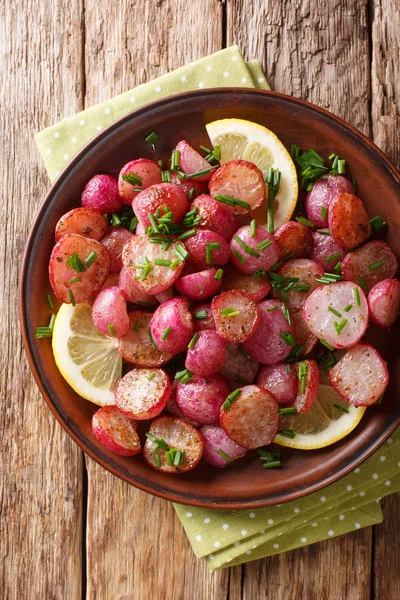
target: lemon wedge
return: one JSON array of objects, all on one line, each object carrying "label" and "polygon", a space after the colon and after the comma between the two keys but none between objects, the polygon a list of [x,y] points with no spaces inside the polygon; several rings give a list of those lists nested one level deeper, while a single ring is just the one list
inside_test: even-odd
[{"label": "lemon wedge", "polygon": [[53,331],[52,345],[55,362],[63,377],[74,390],[82,397],[96,404],[101,406],[114,404],[114,391],[116,384],[122,373],[122,359],[117,346],[117,340],[103,335],[93,325],[91,314],[91,306],[87,304],[79,304],[74,307],[69,304],[62,304],[56,318]]},{"label": "lemon wedge", "polygon": [[[340,397],[331,386],[320,385],[317,398],[309,410],[305,414],[289,415],[284,415],[281,421],[280,430],[293,430],[297,435],[292,439],[278,433],[273,442],[286,447],[304,450],[312,450],[326,447],[340,440],[349,434],[359,423],[367,407],[357,407],[349,403]],[[343,411],[335,407],[335,404],[343,408]]]},{"label": "lemon wedge", "polygon": [[[213,146],[219,144],[221,149],[221,164],[231,160],[240,159],[251,161],[257,165],[264,175],[269,167],[281,170],[281,186],[275,201],[274,223],[275,229],[284,223],[290,220],[296,206],[298,195],[298,180],[295,166],[290,155],[283,144],[274,133],[265,127],[256,123],[245,120],[232,118],[213,121],[205,126]],[[263,205],[250,213],[250,218],[255,218],[260,225],[267,225],[267,200]]]}]

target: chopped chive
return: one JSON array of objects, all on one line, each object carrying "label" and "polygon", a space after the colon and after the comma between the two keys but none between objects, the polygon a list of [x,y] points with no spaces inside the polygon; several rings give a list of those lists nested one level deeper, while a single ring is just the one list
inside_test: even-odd
[{"label": "chopped chive", "polygon": [[321,338],[320,341],[320,343],[328,349],[328,350],[333,351],[334,349],[325,339]]},{"label": "chopped chive", "polygon": [[[367,291],[367,285],[364,279],[360,276],[357,281],[357,282],[361,288],[365,291]],[[356,306],[360,306],[358,305],[356,304]]]},{"label": "chopped chive", "polygon": [[174,248],[174,252],[179,259],[183,261],[184,261],[189,257],[189,253],[187,251],[185,247],[180,244],[179,244]]},{"label": "chopped chive", "polygon": [[355,305],[356,307],[360,307],[361,301],[360,303],[360,298],[359,289],[356,287],[354,287],[353,290],[353,296],[355,301]]},{"label": "chopped chive", "polygon": [[291,351],[289,355],[286,360],[289,362],[292,362],[297,361],[304,349],[304,345],[295,345],[293,349]]},{"label": "chopped chive", "polygon": [[85,270],[85,266],[84,264],[77,253],[75,253],[70,256],[69,256],[67,260],[67,264],[70,268],[78,273],[83,273]]},{"label": "chopped chive", "polygon": [[122,223],[120,218],[118,214],[114,213],[111,216],[111,223],[113,227],[117,227],[121,225]]},{"label": "chopped chive", "polygon": [[160,467],[161,465],[161,461],[159,453],[155,453],[154,457],[155,461],[155,465],[156,467]]},{"label": "chopped chive", "polygon": [[202,145],[199,146],[199,147],[204,153],[208,154],[212,152],[211,149],[208,148]]},{"label": "chopped chive", "polygon": [[376,233],[377,232],[381,229],[387,226],[387,223],[378,215],[370,220],[370,221],[372,232]]},{"label": "chopped chive", "polygon": [[171,263],[171,261],[167,259],[161,259],[157,258],[154,260],[154,264],[158,266],[170,267]]},{"label": "chopped chive", "polygon": [[212,251],[215,249],[220,249],[221,247],[221,245],[217,242],[206,243],[206,262],[207,264],[211,264],[212,262]]},{"label": "chopped chive", "polygon": [[297,283],[291,282],[283,288],[283,291],[288,292],[286,291],[291,291],[293,289],[297,287],[296,284]]},{"label": "chopped chive", "polygon": [[341,335],[341,333],[343,329],[348,322],[348,320],[346,319],[341,319],[343,320],[339,323],[338,323],[335,321],[334,320],[334,325],[337,335]]},{"label": "chopped chive", "polygon": [[375,403],[377,405],[381,405],[385,392],[384,391]]},{"label": "chopped chive", "polygon": [[384,263],[383,261],[379,261],[375,263],[374,263],[369,266],[369,270],[372,271],[374,271],[380,268],[384,265]]},{"label": "chopped chive", "polygon": [[196,188],[194,187],[190,189],[189,194],[189,199],[192,200],[193,200],[196,190]]},{"label": "chopped chive", "polygon": [[69,295],[70,301],[73,307],[77,306],[76,305],[75,299],[72,291],[70,289],[69,291]]},{"label": "chopped chive", "polygon": [[239,199],[226,195],[217,195],[213,198],[216,200],[223,203],[228,204],[232,206],[239,206],[249,210],[251,206],[247,203]]},{"label": "chopped chive", "polygon": [[275,202],[276,197],[279,192],[281,180],[281,174],[280,170],[269,167],[266,172],[265,180],[268,188],[268,196],[267,203],[268,201],[267,216],[267,229],[269,233],[273,234],[275,228],[274,224]]},{"label": "chopped chive", "polygon": [[327,207],[325,206],[321,206],[320,211],[321,217],[324,221],[327,217]]},{"label": "chopped chive", "polygon": [[287,437],[291,439],[294,439],[296,435],[294,431],[292,430],[278,430],[278,434],[282,436]]},{"label": "chopped chive", "polygon": [[331,234],[329,229],[319,229],[318,228],[317,233],[321,233],[319,234],[330,236]]},{"label": "chopped chive", "polygon": [[296,292],[305,292],[309,290],[311,286],[310,284],[297,284],[296,287]]},{"label": "chopped chive", "polygon": [[176,268],[177,266],[181,264],[181,263],[180,259],[176,259],[170,263],[169,268],[172,269]]},{"label": "chopped chive", "polygon": [[52,299],[51,294],[47,294],[47,300],[50,310],[53,310],[54,308],[53,302]]},{"label": "chopped chive", "polygon": [[111,336],[115,336],[115,328],[113,324],[113,323],[109,322],[111,323],[108,323],[108,329]]},{"label": "chopped chive", "polygon": [[253,238],[255,237],[256,233],[256,231],[257,223],[255,219],[253,219],[250,224],[250,237]]},{"label": "chopped chive", "polygon": [[284,366],[285,370],[286,373],[290,373],[290,366],[289,364],[285,364]]},{"label": "chopped chive", "polygon": [[130,173],[122,175],[122,179],[126,182],[132,185],[137,185],[141,186],[142,184],[142,178],[133,172],[130,172]]},{"label": "chopped chive", "polygon": [[347,409],[337,404],[333,404],[333,408],[334,407],[342,412],[349,414],[350,411]]},{"label": "chopped chive", "polygon": [[225,411],[229,411],[232,403],[237,400],[237,398],[241,395],[242,391],[241,389],[236,389],[238,390],[233,391],[227,398],[225,402],[223,403],[221,408]]},{"label": "chopped chive", "polygon": [[188,345],[188,349],[193,349],[195,346],[199,338],[199,333],[195,333],[190,341]]},{"label": "chopped chive", "polygon": [[286,333],[282,331],[280,332],[280,336],[285,342],[288,346],[295,346],[296,344],[296,342],[294,337],[292,333]]},{"label": "chopped chive", "polygon": [[217,452],[226,462],[230,462],[231,458],[221,449],[218,449]]},{"label": "chopped chive", "polygon": [[282,305],[282,311],[289,325],[290,327],[291,325],[291,319],[290,314],[284,302]]},{"label": "chopped chive", "polygon": [[214,277],[214,279],[218,280],[219,281],[221,280],[224,272],[222,268],[219,268],[216,273]]},{"label": "chopped chive", "polygon": [[160,231],[156,222],[153,214],[149,213],[148,216],[149,222],[150,220],[152,230],[156,233],[160,233]]},{"label": "chopped chive", "polygon": [[338,317],[341,317],[342,316],[340,312],[339,312],[331,306],[328,306],[328,310],[332,313]]},{"label": "chopped chive", "polygon": [[176,453],[173,459],[173,465],[176,466],[183,464],[184,450],[176,450]]},{"label": "chopped chive", "polygon": [[280,461],[273,461],[269,462],[265,462],[263,465],[263,468],[273,468],[282,466],[282,462]]},{"label": "chopped chive", "polygon": [[164,331],[161,337],[161,338],[164,342],[168,337],[172,329],[169,325]]},{"label": "chopped chive", "polygon": [[152,334],[150,329],[147,330],[147,331],[151,346],[155,349],[157,349],[157,347],[153,339]]},{"label": "chopped chive", "polygon": [[239,350],[242,355],[247,359],[250,359],[250,355],[247,352],[243,347],[244,346],[240,346]]},{"label": "chopped chive", "polygon": [[184,179],[196,179],[204,176],[207,175],[219,167],[216,165],[203,170],[196,172],[188,174],[183,174],[180,176]]},{"label": "chopped chive", "polygon": [[132,330],[135,332],[139,332],[138,331],[141,325],[141,320],[137,319],[135,323]]},{"label": "chopped chive", "polygon": [[150,381],[155,377],[155,372],[152,372],[152,374],[151,372],[147,378],[149,382]]},{"label": "chopped chive", "polygon": [[297,408],[295,407],[288,407],[284,408],[280,408],[278,409],[278,413],[282,415],[289,414],[296,414],[297,412]]},{"label": "chopped chive", "polygon": [[55,315],[53,314],[52,313],[49,323],[49,325],[44,327],[37,327],[36,330],[36,338],[48,338],[52,337],[53,333],[55,319]]},{"label": "chopped chive", "polygon": [[197,233],[197,231],[194,227],[193,229],[188,230],[180,235],[179,237],[178,235],[178,240],[184,240],[189,238],[193,236]]},{"label": "chopped chive", "polygon": [[75,283],[80,282],[82,281],[81,277],[75,277],[67,281],[70,283]]},{"label": "chopped chive", "polygon": [[171,182],[171,178],[170,171],[168,170],[163,170],[161,173],[162,178],[162,182],[165,183],[169,183]]},{"label": "chopped chive", "polygon": [[162,248],[163,251],[167,251],[172,243],[172,241],[173,240],[169,239],[167,240],[163,243]]},{"label": "chopped chive", "polygon": [[[248,254],[253,256],[257,258],[260,258],[260,254],[254,250],[251,246],[247,245],[239,236],[235,235],[234,239],[243,250]],[[269,245],[271,245],[271,243],[268,239]]]},{"label": "chopped chive", "polygon": [[265,270],[257,270],[253,275],[254,278],[264,277],[267,274]]},{"label": "chopped chive", "polygon": [[352,309],[353,305],[351,304],[347,304],[346,307],[345,306],[343,310],[344,312],[348,312]]},{"label": "chopped chive", "polygon": [[168,466],[173,466],[173,462],[176,454],[176,450],[173,448],[171,448],[166,452],[165,457],[166,461]]},{"label": "chopped chive", "polygon": [[171,160],[171,170],[175,171],[179,170],[180,164],[180,151],[178,150],[174,150],[172,151]]},{"label": "chopped chive", "polygon": [[257,245],[257,249],[261,251],[262,251],[270,246],[272,243],[268,238]]},{"label": "chopped chive", "polygon": [[332,254],[325,258],[326,262],[331,262],[340,258],[340,253],[334,253],[336,254]]},{"label": "chopped chive", "polygon": [[328,354],[323,357],[319,366],[320,370],[327,371],[331,369],[336,363],[336,361],[332,351],[328,351]]},{"label": "chopped chive", "polygon": [[238,259],[241,264],[245,264],[246,263],[246,259],[245,258],[240,252],[235,249],[233,249],[232,252],[233,255]]},{"label": "chopped chive", "polygon": [[156,133],[155,132],[151,132],[150,134],[145,137],[145,140],[152,148],[154,150],[156,149],[156,145],[158,140],[158,137]]},{"label": "chopped chive", "polygon": [[182,370],[184,371],[177,372],[175,376],[175,380],[178,380],[181,384],[185,384],[189,382],[192,378],[192,373],[187,369]]},{"label": "chopped chive", "polygon": [[207,318],[208,316],[208,314],[206,310],[199,310],[194,312],[194,316],[195,320],[203,320]]},{"label": "chopped chive", "polygon": [[130,222],[129,226],[129,230],[132,234],[134,232],[138,224],[138,219],[135,217],[133,217]]},{"label": "chopped chive", "polygon": [[146,432],[145,435],[151,441],[156,445],[156,451],[160,448],[166,451],[170,450],[169,446],[163,438],[157,438],[152,434],[150,432]]},{"label": "chopped chive", "polygon": [[338,174],[344,175],[346,170],[346,161],[344,160],[339,159],[338,162],[337,168]]},{"label": "chopped chive", "polygon": [[267,312],[271,312],[277,309],[279,307],[276,305],[267,309]]},{"label": "chopped chive", "polygon": [[310,220],[303,217],[296,217],[296,221],[306,226],[306,227],[313,228],[314,226],[313,224]]},{"label": "chopped chive", "polygon": [[235,311],[234,309],[230,308],[226,309],[224,309],[220,310],[221,315],[227,317],[232,317],[236,316],[240,314],[240,311],[238,310]]}]

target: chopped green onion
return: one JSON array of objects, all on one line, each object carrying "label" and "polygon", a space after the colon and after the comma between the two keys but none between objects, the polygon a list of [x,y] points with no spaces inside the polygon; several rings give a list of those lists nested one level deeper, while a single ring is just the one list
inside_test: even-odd
[{"label": "chopped green onion", "polygon": [[346,319],[341,319],[343,320],[339,323],[338,323],[335,321],[334,320],[334,325],[337,335],[341,335],[341,333],[343,329],[348,322],[348,320]]},{"label": "chopped green onion", "polygon": [[147,330],[147,331],[151,345],[154,349],[157,349],[157,347],[153,339],[152,334],[150,329]]},{"label": "chopped green onion", "polygon": [[303,217],[296,217],[296,221],[310,228],[314,227],[313,223],[310,220]]},{"label": "chopped green onion", "polygon": [[78,273],[82,273],[86,270],[84,264],[77,253],[73,253],[75,254],[70,255],[67,260],[67,264],[70,268]]},{"label": "chopped green onion", "polygon": [[82,280],[81,277],[75,277],[67,281],[70,283],[74,283],[83,281]]},{"label": "chopped green onion", "polygon": [[161,465],[161,461],[159,453],[155,453],[154,457],[155,461],[155,465],[156,467],[160,467]]},{"label": "chopped green onion", "polygon": [[196,179],[204,176],[207,175],[219,167],[216,165],[197,172],[186,174],[179,175],[183,179]]},{"label": "chopped green onion", "polygon": [[[357,281],[357,282],[364,291],[368,290],[367,289],[367,285],[364,279],[360,276]],[[356,305],[357,307],[357,304]]]},{"label": "chopped green onion", "polygon": [[356,307],[360,307],[361,304],[360,299],[359,289],[356,287],[354,287],[353,290],[353,296],[355,301],[355,305]]},{"label": "chopped green onion", "polygon": [[178,150],[174,150],[172,151],[171,160],[171,170],[175,171],[179,170],[180,164],[180,151]]},{"label": "chopped green onion", "polygon": [[267,229],[269,233],[273,234],[275,226],[274,225],[275,199],[279,191],[281,182],[281,173],[279,169],[274,169],[271,167],[269,167],[266,172],[265,180],[268,188],[268,196],[267,203],[268,201],[267,216]]},{"label": "chopped green onion", "polygon": [[347,304],[346,307],[345,306],[343,310],[344,312],[348,312],[352,309],[353,305],[351,304]]},{"label": "chopped green onion", "polygon": [[148,216],[149,222],[150,220],[152,230],[156,233],[160,233],[160,231],[156,222],[155,218],[153,214],[149,213]]},{"label": "chopped green onion", "polygon": [[319,229],[318,228],[317,233],[321,233],[319,234],[330,236],[331,234],[329,229]]},{"label": "chopped green onion", "polygon": [[199,338],[199,333],[195,333],[190,341],[188,345],[188,349],[193,349],[195,346]]},{"label": "chopped green onion", "polygon": [[171,263],[171,261],[167,259],[161,259],[157,258],[154,260],[154,264],[158,266],[170,267]]},{"label": "chopped green onion", "polygon": [[132,329],[134,332],[138,332],[139,329],[141,325],[141,320],[137,319],[139,320],[136,320],[134,325]]},{"label": "chopped green onion", "polygon": [[239,206],[249,210],[251,206],[247,203],[243,201],[233,197],[225,195],[215,195],[214,199],[220,202],[233,206]]},{"label": "chopped green onion", "polygon": [[156,145],[158,140],[158,137],[156,133],[155,132],[151,132],[148,136],[145,137],[145,140],[152,148],[154,150],[156,149]]},{"label": "chopped green onion", "polygon": [[297,284],[296,287],[296,292],[305,292],[309,290],[311,286],[310,284]]},{"label": "chopped green onion", "polygon": [[108,323],[108,329],[111,336],[115,336],[115,328],[113,324],[113,323],[109,322],[111,323]]},{"label": "chopped green onion", "polygon": [[208,316],[208,314],[206,310],[197,310],[199,311],[195,311],[193,317],[194,315],[195,320],[203,320],[207,318]]},{"label": "chopped green onion", "polygon": [[334,349],[325,339],[321,338],[320,341],[320,343],[328,349],[328,350],[333,351]]},{"label": "chopped green onion", "polygon": [[339,312],[331,306],[328,306],[328,310],[332,313],[338,317],[341,317],[342,316],[340,312]]},{"label": "chopped green onion", "polygon": [[151,441],[156,445],[156,451],[160,448],[166,451],[170,450],[169,446],[163,438],[157,438],[152,434],[150,432],[146,432],[145,435]]},{"label": "chopped green onion", "polygon": [[336,363],[336,361],[332,351],[329,351],[327,355],[324,356],[319,366],[320,370],[326,371],[330,370]]},{"label": "chopped green onion", "polygon": [[162,178],[162,182],[165,183],[169,183],[171,182],[171,178],[170,171],[168,170],[163,170],[161,173]]},{"label": "chopped green onion", "polygon": [[163,251],[167,251],[172,243],[172,239],[168,239],[163,243],[162,248]]},{"label": "chopped green onion", "polygon": [[36,338],[40,339],[43,338],[51,338],[53,334],[54,324],[55,320],[55,316],[56,315],[52,314],[48,326],[41,327],[37,327],[36,330]]},{"label": "chopped green onion", "polygon": [[265,270],[258,270],[254,273],[253,277],[256,278],[263,277],[267,274]]},{"label": "chopped green onion", "polygon": [[244,256],[239,252],[235,249],[233,249],[232,252],[233,255],[238,259],[241,264],[245,264],[246,262],[246,260]]},{"label": "chopped green onion", "polygon": [[111,223],[113,227],[117,227],[121,225],[122,223],[120,218],[118,214],[114,213],[111,216]]},{"label": "chopped green onion", "polygon": [[221,247],[221,245],[217,242],[206,243],[206,262],[207,264],[211,264],[212,262],[212,251],[215,249],[220,249]]},{"label": "chopped green onion", "polygon": [[148,376],[147,378],[149,382],[150,381],[155,377],[155,372],[151,372]]},{"label": "chopped green onion", "polygon": [[340,258],[340,253],[334,253],[336,254],[332,254],[325,258],[326,262],[331,262]]},{"label": "chopped green onion", "polygon": [[324,221],[327,217],[327,207],[325,206],[321,206],[320,211],[321,217]]},{"label": "chopped green onion", "polygon": [[237,398],[241,395],[242,391],[241,389],[237,389],[230,394],[222,405],[222,407],[221,407],[223,411],[229,411],[232,403],[237,400]]},{"label": "chopped green onion", "polygon": [[183,464],[184,460],[184,450],[176,450],[176,452],[173,459],[173,465],[176,466]]},{"label": "chopped green onion", "polygon": [[278,409],[278,413],[282,415],[289,414],[296,414],[297,412],[297,408],[295,407],[288,407],[284,408],[280,408]]},{"label": "chopped green onion", "polygon": [[247,359],[250,359],[250,355],[247,352],[243,347],[244,346],[240,346],[239,350],[243,356]]},{"label": "chopped green onion", "polygon": [[197,231],[194,227],[193,229],[188,230],[180,235],[179,237],[178,235],[178,240],[184,240],[189,238],[193,236],[197,233]]},{"label": "chopped green onion", "polygon": [[282,466],[282,462],[280,461],[273,461],[269,462],[265,462],[263,465],[263,468],[273,468]]},{"label": "chopped green onion", "polygon": [[189,253],[187,251],[185,247],[180,244],[179,244],[174,248],[174,252],[179,259],[183,261],[184,261],[189,257]]},{"label": "chopped green onion", "polygon": [[122,175],[122,179],[126,182],[132,185],[137,185],[141,186],[142,184],[142,178],[133,172],[130,172],[130,173]]},{"label": "chopped green onion", "polygon": [[221,449],[218,449],[217,452],[226,462],[230,462],[231,458]]},{"label": "chopped green onion", "polygon": [[285,342],[288,346],[295,346],[296,344],[295,338],[294,337],[292,333],[286,333],[281,331],[280,334],[280,336]]},{"label": "chopped green onion", "polygon": [[282,303],[282,311],[289,325],[290,327],[291,325],[291,319],[290,314],[285,304],[286,303]]},{"label": "chopped green onion", "polygon": [[350,411],[347,409],[337,404],[333,404],[333,408],[334,407],[342,412],[349,414]]},{"label": "chopped green onion", "polygon": [[69,291],[69,295],[70,301],[73,307],[77,306],[76,305],[75,299],[72,291],[70,289]]},{"label": "chopped green onion", "polygon": [[286,360],[289,362],[293,362],[298,360],[299,356],[300,356],[304,349],[304,345],[295,345],[293,349],[291,351],[289,355]]},{"label": "chopped green onion", "polygon": [[267,312],[271,312],[277,309],[279,307],[276,305],[267,309]]},{"label": "chopped green onion", "polygon": [[[239,236],[235,235],[234,239],[243,250],[248,254],[253,256],[257,258],[260,258],[260,254],[254,250],[251,246],[247,245]],[[269,245],[271,244],[271,243],[268,239]]]},{"label": "chopped green onion", "polygon": [[294,439],[296,435],[294,431],[292,430],[278,430],[278,434],[291,439]]},{"label": "chopped green onion", "polygon": [[202,145],[200,145],[199,148],[206,154],[208,154],[212,152],[212,150]]},{"label": "chopped green onion", "polygon": [[268,238],[257,245],[257,249],[261,251],[262,251],[270,246],[272,243]]},{"label": "chopped green onion", "polygon": [[52,299],[51,294],[47,294],[47,300],[50,310],[53,310],[54,308],[53,302]]},{"label": "chopped green onion", "polygon": [[250,237],[253,238],[255,237],[256,233],[256,231],[257,223],[255,219],[253,219],[250,224]]},{"label": "chopped green onion", "polygon": [[382,261],[377,261],[377,262],[370,265],[369,268],[370,271],[374,271],[380,268],[384,265],[384,262]]},{"label": "chopped green onion", "polygon": [[222,268],[219,268],[216,273],[214,277],[214,279],[218,280],[219,281],[221,280],[224,272]]},{"label": "chopped green onion", "polygon": [[187,369],[183,369],[185,370],[176,373],[175,378],[177,380],[182,384],[185,384],[189,382],[192,378],[192,373]]},{"label": "chopped green onion", "polygon": [[341,261],[338,261],[334,267],[334,269],[333,269],[336,273],[340,274],[341,273],[342,263]]},{"label": "chopped green onion", "polygon": [[136,228],[138,224],[138,219],[135,217],[131,219],[129,227],[129,230],[132,234]]},{"label": "chopped green onion", "polygon": [[385,392],[384,391],[375,403],[377,405],[381,405]]},{"label": "chopped green onion", "polygon": [[371,228],[372,232],[376,233],[377,232],[381,230],[383,228],[387,226],[387,223],[378,215],[370,220]]},{"label": "chopped green onion", "polygon": [[164,342],[168,337],[172,329],[170,326],[167,326],[167,327],[164,331],[161,337],[161,338]]},{"label": "chopped green onion", "polygon": [[190,189],[189,195],[189,199],[192,200],[193,200],[196,190],[196,188],[194,187]]},{"label": "chopped green onion", "polygon": [[231,317],[236,316],[240,314],[240,312],[239,310],[235,310],[232,308],[229,308],[225,309],[221,309],[220,312],[221,315],[227,317]]}]

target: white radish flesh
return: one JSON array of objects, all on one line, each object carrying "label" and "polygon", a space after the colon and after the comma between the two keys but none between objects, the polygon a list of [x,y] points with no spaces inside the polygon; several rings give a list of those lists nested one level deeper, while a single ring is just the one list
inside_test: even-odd
[{"label": "white radish flesh", "polygon": [[119,339],[119,350],[123,358],[128,362],[138,367],[158,367],[171,360],[173,354],[163,352],[157,348],[151,336],[150,325],[153,314],[145,311],[135,311],[129,314],[129,321],[130,327],[128,333]]},{"label": "white radish flesh", "polygon": [[250,299],[245,293],[238,290],[230,290],[219,295],[214,298],[211,305],[217,332],[224,340],[234,343],[241,343],[250,338],[256,331],[260,321],[260,316],[257,304]]},{"label": "white radish flesh", "polygon": [[394,277],[398,269],[399,265],[396,256],[390,247],[386,242],[375,240],[367,243],[348,254],[343,261],[342,266],[342,270],[343,278],[348,281],[363,282],[369,291],[377,283],[385,279],[390,279]]},{"label": "white radish flesh", "polygon": [[136,430],[136,422],[132,419],[122,414],[116,406],[104,406],[95,412],[92,418],[92,429],[93,433],[103,446],[116,454],[123,456],[132,456],[141,452],[141,448],[140,439]]},{"label": "white radish flesh", "polygon": [[133,369],[120,379],[115,390],[115,399],[117,407],[126,415],[136,420],[145,420],[150,419],[158,415],[165,407],[170,391],[170,382],[167,374],[161,369],[143,369]]},{"label": "white radish flesh", "polygon": [[233,461],[243,456],[247,453],[247,450],[230,439],[223,429],[217,425],[203,425],[199,431],[202,437],[204,445],[203,455],[203,459],[214,467],[222,468],[228,465]]},{"label": "white radish flesh", "polygon": [[230,197],[245,203],[245,207],[237,204],[225,204],[226,208],[235,215],[245,214],[261,205],[265,199],[266,195],[266,188],[262,172],[258,168],[254,163],[243,160],[234,160],[225,163],[217,170],[213,174],[210,181],[209,186],[210,193],[214,198],[221,195]]},{"label": "white radish flesh", "polygon": [[264,299],[271,292],[271,285],[267,275],[262,275],[255,277],[251,275],[239,272],[231,265],[225,265],[222,281],[222,291],[226,291],[234,289],[238,289],[246,293],[250,299],[257,303]]}]

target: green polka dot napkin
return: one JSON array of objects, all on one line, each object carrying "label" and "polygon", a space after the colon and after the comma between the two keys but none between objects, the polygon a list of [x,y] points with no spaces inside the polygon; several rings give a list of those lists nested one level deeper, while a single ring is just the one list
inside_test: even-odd
[{"label": "green polka dot napkin", "polygon": [[[400,489],[400,428],[374,455],[351,473],[321,491],[292,502],[262,509],[229,511],[192,508],[175,504],[175,509],[184,527],[197,557],[205,557],[211,570],[237,564],[271,555],[342,534],[363,527],[381,522],[382,514],[379,504],[379,499]],[[38,133],[35,138],[51,181],[55,179],[78,150],[100,131],[128,112],[158,98],[189,90],[214,87],[237,86],[270,89],[257,61],[245,62],[237,47],[233,46],[166,74],[154,80],[66,119]]]}]

